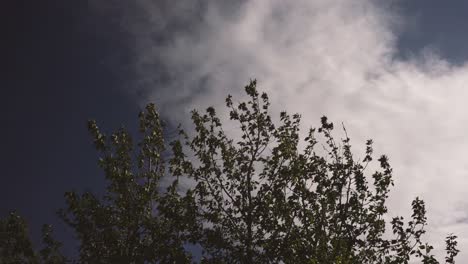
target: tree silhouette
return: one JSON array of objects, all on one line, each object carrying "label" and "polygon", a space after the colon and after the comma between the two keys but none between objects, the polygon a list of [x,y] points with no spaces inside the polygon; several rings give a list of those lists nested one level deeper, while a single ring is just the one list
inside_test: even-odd
[{"label": "tree silhouette", "polygon": [[25,220],[15,212],[12,212],[3,219],[0,219],[0,263],[10,264],[17,263],[25,263],[32,264],[39,263],[54,264],[65,263],[67,260],[59,251],[62,244],[53,239],[51,226],[45,224],[42,228],[42,237],[44,248],[37,252],[34,249],[31,241],[29,237],[28,229]]},{"label": "tree silhouette", "polygon": [[[59,211],[60,216],[75,232],[80,243],[78,263],[89,263],[337,263],[407,263],[418,260],[423,263],[439,263],[432,254],[433,247],[422,240],[427,222],[424,202],[417,197],[412,203],[413,212],[408,222],[398,216],[386,223],[388,211],[385,203],[392,185],[392,171],[387,156],[381,156],[374,162],[372,140],[367,140],[364,160],[358,160],[353,156],[350,140],[343,125],[344,138],[337,140],[333,137],[334,124],[322,117],[319,129],[309,129],[302,140],[300,132],[301,115],[282,112],[275,123],[269,112],[270,103],[267,94],[257,92],[256,81],[252,81],[244,88],[249,100],[235,104],[229,95],[226,100],[230,120],[221,120],[212,106],[202,112],[192,110],[193,134],[180,129],[178,139],[166,144],[163,124],[153,104],[149,104],[139,116],[140,126],[139,143],[134,144],[130,135],[123,127],[109,136],[101,132],[95,121],[89,121],[89,128],[96,148],[101,154],[99,161],[108,183],[105,193],[101,198],[90,193],[78,194],[70,191],[65,195],[67,207]],[[17,260],[35,259],[29,263],[62,263],[66,261],[58,252],[59,244],[46,235],[46,249],[40,252],[43,260],[38,259],[28,239],[24,221],[14,214],[1,222],[2,242],[0,251],[3,263],[13,263]],[[446,263],[455,263],[454,258],[458,253],[456,236],[450,234],[446,239]],[[240,130],[228,133],[224,128],[228,121]],[[376,162],[379,169],[369,173],[368,164]],[[52,256],[56,262],[47,262]],[[50,229],[45,229],[45,234],[50,234]],[[190,250],[194,246],[202,250]]]}]

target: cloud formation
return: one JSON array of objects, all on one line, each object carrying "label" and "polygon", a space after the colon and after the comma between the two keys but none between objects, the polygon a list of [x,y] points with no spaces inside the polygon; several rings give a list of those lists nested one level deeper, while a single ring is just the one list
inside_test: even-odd
[{"label": "cloud formation", "polygon": [[[400,15],[395,1],[348,0],[301,0],[293,1],[271,0],[244,1],[240,5],[225,1],[163,1],[138,0],[123,9],[122,25],[129,32],[129,41],[135,55],[134,67],[136,77],[132,85],[137,92],[144,94],[144,101],[156,101],[167,117],[186,124],[190,109],[213,105],[221,107],[226,95],[242,96],[243,86],[252,78],[258,79],[260,88],[270,94],[274,111],[286,110],[301,113],[306,126],[317,126],[319,117],[325,114],[333,121],[345,123],[356,148],[361,147],[368,137],[374,138],[377,153],[387,153],[394,168],[395,185],[390,198],[390,211],[392,215],[408,215],[411,201],[416,195],[426,200],[430,225],[428,237],[438,248],[443,249],[443,239],[447,233],[453,232],[459,236],[459,245],[461,249],[468,249],[468,203],[464,194],[468,188],[468,164],[465,153],[468,149],[468,115],[464,112],[468,93],[465,86],[468,82],[468,65],[455,66],[428,49],[410,59],[399,59],[396,44],[400,33],[405,27],[405,18]],[[461,263],[468,261],[468,252],[464,250],[457,259]]]}]

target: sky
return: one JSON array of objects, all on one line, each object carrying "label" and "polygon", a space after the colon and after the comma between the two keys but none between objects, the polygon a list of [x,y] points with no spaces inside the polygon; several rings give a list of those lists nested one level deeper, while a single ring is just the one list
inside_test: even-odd
[{"label": "sky", "polygon": [[[445,234],[458,234],[461,253],[457,259],[460,264],[468,260],[468,224],[468,203],[465,198],[468,188],[468,164],[464,154],[468,148],[466,102],[468,95],[468,36],[465,31],[468,25],[468,1],[408,0],[378,0],[216,1],[156,1],[146,0],[124,1],[109,0],[75,1],[44,0],[40,1],[10,1],[0,9],[2,27],[0,87],[2,138],[0,186],[0,216],[6,215],[9,210],[16,209],[27,218],[36,241],[42,223],[53,223],[59,239],[69,241],[72,233],[55,217],[55,211],[63,205],[63,192],[70,190],[99,192],[104,185],[103,176],[96,164],[96,155],[86,129],[86,119],[97,119],[105,130],[110,131],[120,126],[135,127],[137,113],[147,102],[155,102],[168,122],[190,126],[187,113],[194,108],[204,108],[210,105],[221,108],[227,93],[242,99],[244,85],[256,77],[260,90],[269,92],[273,114],[283,110],[302,113],[304,127],[318,126],[320,116],[326,115],[336,123],[344,122],[357,152],[364,149],[365,139],[374,139],[376,154],[387,154],[394,169],[395,185],[389,199],[390,215],[408,215],[412,198],[419,196],[426,201],[429,221],[428,240],[442,250]],[[66,246],[66,253],[72,254],[73,246]]]}]

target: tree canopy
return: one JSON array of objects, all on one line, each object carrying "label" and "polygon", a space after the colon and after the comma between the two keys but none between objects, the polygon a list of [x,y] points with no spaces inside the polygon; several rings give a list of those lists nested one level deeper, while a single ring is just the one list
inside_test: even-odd
[{"label": "tree canopy", "polygon": [[[282,112],[276,123],[269,112],[270,103],[267,94],[258,92],[256,80],[244,87],[249,100],[235,104],[231,96],[225,100],[230,120],[222,120],[211,106],[203,112],[192,110],[193,133],[178,129],[177,139],[167,143],[163,122],[154,105],[149,103],[139,115],[139,134],[136,145],[128,130],[122,128],[109,135],[102,132],[95,121],[89,121],[88,126],[96,148],[100,154],[99,165],[103,170],[108,184],[103,196],[88,193],[66,192],[65,197],[67,207],[59,210],[59,215],[74,231],[80,244],[77,263],[307,263],[311,264],[328,263],[344,264],[365,263],[408,263],[415,260],[424,263],[440,263],[432,253],[433,247],[423,240],[427,222],[424,202],[418,198],[412,201],[412,214],[408,221],[401,217],[389,218],[386,203],[393,182],[390,164],[387,156],[373,157],[372,139],[366,142],[365,157],[361,160],[353,156],[350,140],[343,125],[343,138],[338,140],[333,137],[334,124],[322,116],[319,128],[300,133],[301,115]],[[43,228],[45,249],[35,252],[29,239],[25,222],[21,217],[13,213],[0,222],[0,263],[64,263],[68,260],[59,253],[60,243],[52,239],[50,226]],[[445,263],[455,263],[454,257],[458,254],[456,235],[449,234],[446,239],[446,252]],[[227,121],[239,129],[233,133],[225,130]],[[369,167],[377,167],[377,171],[370,171]]]}]

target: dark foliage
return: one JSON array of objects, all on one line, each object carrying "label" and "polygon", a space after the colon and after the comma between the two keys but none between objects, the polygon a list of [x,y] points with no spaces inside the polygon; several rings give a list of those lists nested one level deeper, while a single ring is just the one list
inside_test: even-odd
[{"label": "dark foliage", "polygon": [[[344,138],[336,141],[332,134],[335,125],[323,117],[319,128],[309,130],[301,141],[299,114],[290,115],[282,111],[278,122],[274,122],[268,111],[270,105],[267,94],[259,94],[255,80],[244,88],[250,100],[235,104],[230,95],[226,100],[230,120],[240,129],[227,133],[214,108],[209,106],[204,113],[193,111],[194,137],[180,130],[179,139],[169,143],[171,152],[165,147],[163,126],[154,105],[150,104],[139,114],[141,139],[135,146],[129,133],[123,128],[108,136],[102,133],[94,121],[88,123],[96,148],[101,154],[99,164],[104,171],[108,184],[104,197],[97,197],[90,193],[79,194],[69,191],[65,196],[67,207],[59,211],[59,215],[75,232],[80,243],[78,263],[314,263],[360,263],[407,263],[418,260],[422,263],[439,263],[432,254],[433,247],[422,240],[427,222],[424,202],[417,197],[412,203],[413,213],[408,221],[396,216],[386,224],[387,207],[385,203],[392,185],[392,171],[387,156],[382,156],[374,161],[372,141],[367,141],[364,160],[357,160],[352,154],[350,141],[344,128]],[[38,253],[33,250],[24,221],[14,213],[1,222],[0,263],[63,263],[67,261],[58,251],[60,244],[50,237],[50,227],[44,227],[44,243],[46,247]],[[458,252],[456,236],[450,234],[446,239],[446,263],[455,263],[454,259]],[[186,248],[191,245],[201,247],[200,257],[194,258],[191,251]],[[380,169],[369,173],[366,167],[376,161]],[[190,182],[190,187],[180,184]]]}]

